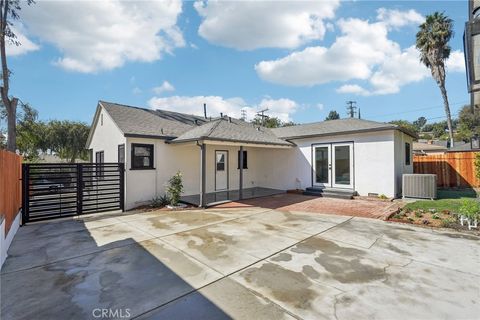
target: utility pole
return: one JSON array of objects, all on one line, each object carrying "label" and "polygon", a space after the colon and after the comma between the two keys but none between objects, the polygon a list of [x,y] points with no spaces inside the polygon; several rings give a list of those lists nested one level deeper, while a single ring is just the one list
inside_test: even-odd
[{"label": "utility pole", "polygon": [[241,120],[246,121],[247,117],[247,114],[246,109],[241,109]]},{"label": "utility pole", "polygon": [[262,110],[261,110],[256,113],[257,116],[261,117],[262,121],[262,126],[265,126],[265,119],[269,118],[268,117],[268,115],[263,114],[270,109],[267,108]]},{"label": "utility pole", "polygon": [[347,101],[347,114],[351,117],[349,118],[354,118],[355,116],[357,107],[356,106],[356,101]]}]

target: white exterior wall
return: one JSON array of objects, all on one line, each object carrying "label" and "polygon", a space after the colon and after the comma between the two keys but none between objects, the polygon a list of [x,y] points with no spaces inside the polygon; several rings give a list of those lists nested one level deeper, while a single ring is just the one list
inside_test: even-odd
[{"label": "white exterior wall", "polygon": [[396,174],[400,173],[400,160],[395,158],[395,152],[394,141],[397,137],[393,130],[367,133],[363,133],[292,140],[298,147],[291,150],[262,150],[260,156],[262,160],[260,168],[261,184],[264,186],[281,189],[304,189],[312,186],[312,144],[343,142],[353,142],[354,154],[354,190],[363,195],[370,193],[383,194],[393,198],[396,194]]},{"label": "white exterior wall", "polygon": [[[123,134],[105,110],[101,107],[98,117],[89,147],[89,149],[93,149],[93,157],[92,161],[95,162],[95,153],[99,151],[104,151],[104,162],[118,162],[118,145],[126,143],[126,139]],[[103,126],[101,123],[102,114],[103,116]]]},{"label": "white exterior wall", "polygon": [[[127,138],[126,155],[126,191],[125,196],[127,209],[146,204],[156,196],[165,195],[165,187],[172,176],[179,170],[183,175],[184,191],[183,195],[199,194],[200,188],[200,148],[194,144],[182,145],[171,145],[160,139],[132,138]],[[206,145],[206,192],[215,192],[215,150],[228,150],[229,165],[228,172],[230,190],[239,190],[239,175],[237,154],[239,147],[219,145]],[[131,170],[131,147],[132,143],[153,144],[155,169],[149,170]],[[247,152],[248,169],[243,170],[244,175],[243,184],[244,188],[258,186],[256,171],[258,164],[257,152],[260,148],[244,147]]]},{"label": "white exterior wall", "polygon": [[[413,173],[413,155],[409,166],[405,166],[405,142],[410,142],[413,149],[413,139],[401,132],[392,130],[376,132],[292,140],[298,147],[284,149],[253,147],[244,147],[248,155],[248,169],[244,169],[243,188],[259,186],[284,190],[291,189],[304,189],[312,186],[312,144],[343,142],[354,142],[354,190],[363,195],[370,193],[383,194],[390,197],[401,195],[401,178],[403,173]],[[105,162],[118,162],[118,144],[125,144],[125,192],[126,210],[148,203],[156,196],[163,195],[169,178],[178,171],[182,172],[185,190],[184,195],[198,194],[200,189],[200,148],[194,144],[184,145],[171,145],[160,139],[134,138],[125,138],[106,111],[102,110],[103,116],[103,127],[100,123],[100,115],[90,145],[94,156],[96,151],[104,151]],[[206,192],[215,192],[215,150],[227,150],[229,155],[229,190],[237,190],[239,186],[239,172],[237,166],[239,146],[213,145],[206,146]],[[131,143],[154,144],[154,170],[131,170]]]},{"label": "white exterior wall", "polygon": [[[413,138],[399,131],[395,131],[395,176],[396,196],[398,197],[402,195],[402,174],[409,174],[413,173]],[[405,158],[406,160],[405,147],[405,143],[410,143],[410,165],[406,165]]]}]

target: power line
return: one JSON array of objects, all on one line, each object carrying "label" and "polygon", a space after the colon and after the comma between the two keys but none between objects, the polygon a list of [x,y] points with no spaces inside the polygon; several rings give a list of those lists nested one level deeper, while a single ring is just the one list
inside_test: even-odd
[{"label": "power line", "polygon": [[[408,113],[413,113],[415,112],[428,110],[435,109],[441,107],[443,107],[443,105],[439,105],[435,106],[423,108],[418,109],[392,113],[375,115],[373,116],[368,117],[371,118],[377,118],[387,116],[403,114]],[[463,102],[458,102],[450,103],[450,106],[455,106],[463,104],[468,103],[468,101],[461,101]]]}]

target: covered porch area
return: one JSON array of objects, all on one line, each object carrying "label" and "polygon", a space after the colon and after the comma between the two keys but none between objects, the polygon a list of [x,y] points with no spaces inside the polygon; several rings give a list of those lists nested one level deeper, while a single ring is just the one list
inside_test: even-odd
[{"label": "covered porch area", "polygon": [[[173,148],[189,146],[198,150],[197,156],[190,159],[194,169],[196,162],[198,170],[190,170],[184,177],[190,188],[181,198],[181,202],[201,207],[205,207],[222,203],[285,193],[288,188],[281,178],[282,174],[273,175],[271,171],[275,163],[292,151],[294,145],[290,142],[279,139],[271,133],[270,129],[255,126],[246,122],[229,118],[220,118],[197,128],[169,142]],[[279,181],[272,181],[273,176],[280,177]],[[279,158],[276,153],[281,153]]]},{"label": "covered porch area", "polygon": [[[207,207],[230,202],[243,200],[269,196],[285,193],[285,190],[274,189],[270,188],[260,187],[254,187],[250,188],[246,188],[239,192],[239,190],[235,190],[219,191],[215,192],[205,193],[204,198]],[[195,195],[182,196],[180,200],[183,203],[197,206],[201,206],[201,197],[199,193]]]}]

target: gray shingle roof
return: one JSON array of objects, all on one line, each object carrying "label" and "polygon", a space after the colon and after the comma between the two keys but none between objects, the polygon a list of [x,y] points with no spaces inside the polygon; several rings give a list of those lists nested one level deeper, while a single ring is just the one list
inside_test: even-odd
[{"label": "gray shingle roof", "polygon": [[192,129],[181,135],[172,141],[172,143],[176,143],[200,140],[210,140],[221,141],[240,142],[258,144],[264,144],[284,146],[292,146],[292,144],[275,136],[270,129],[262,127],[258,128],[249,123],[236,119],[224,117],[214,120],[203,125]]},{"label": "gray shingle roof", "polygon": [[108,102],[100,101],[99,104],[104,107],[107,112],[113,119],[121,131],[126,135],[140,135],[162,137],[176,137],[195,127],[208,122],[202,117],[169,111],[161,110],[154,110],[135,107]]},{"label": "gray shingle roof", "polygon": [[332,135],[352,133],[387,130],[400,130],[411,136],[415,137],[415,134],[403,128],[396,125],[360,119],[354,118],[342,119],[325,121],[298,125],[272,129],[272,131],[278,138],[288,139],[308,137]]}]

